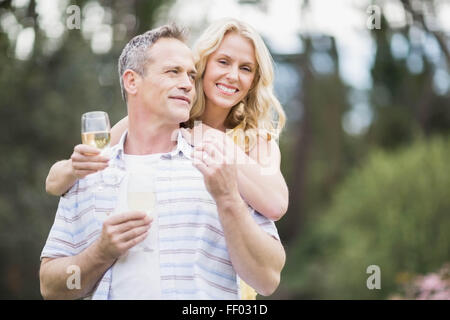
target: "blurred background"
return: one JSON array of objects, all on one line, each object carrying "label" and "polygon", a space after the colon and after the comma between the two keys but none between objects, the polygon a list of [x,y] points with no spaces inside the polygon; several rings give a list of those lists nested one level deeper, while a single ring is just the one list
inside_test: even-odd
[{"label": "blurred background", "polygon": [[[290,190],[289,212],[276,224],[288,255],[280,286],[271,299],[402,299],[433,298],[450,299],[450,106],[450,0],[373,0],[280,0],[113,1],[49,0],[0,0],[0,189],[0,299],[41,299],[39,288],[39,257],[54,219],[59,198],[45,194],[45,179],[52,163],[71,155],[74,145],[80,143],[80,118],[82,113],[94,110],[107,110],[113,124],[126,115],[126,107],[121,98],[117,70],[117,61],[123,47],[132,37],[153,27],[174,21],[191,29],[191,45],[210,22],[227,15],[247,21],[260,32],[273,55],[276,73],[275,91],[286,111],[288,124],[279,141],[282,153],[282,170]],[[368,266],[379,266],[381,288],[369,289],[367,283],[372,274]]]}]

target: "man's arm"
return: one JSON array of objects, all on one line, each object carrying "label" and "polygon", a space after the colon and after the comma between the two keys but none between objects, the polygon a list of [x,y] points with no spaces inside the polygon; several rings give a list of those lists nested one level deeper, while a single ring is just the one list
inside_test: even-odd
[{"label": "man's arm", "polygon": [[[148,215],[143,212],[133,211],[111,216],[103,222],[102,232],[99,238],[78,255],[58,258],[43,258],[41,263],[40,274],[40,281],[41,293],[44,299],[77,299],[85,297],[91,292],[103,275],[114,262],[120,256],[126,252],[132,247],[144,240],[148,233],[152,220]],[[67,285],[67,280],[70,275],[66,272],[71,265],[77,266],[80,271],[81,289],[69,289]]]},{"label": "man's arm", "polygon": [[279,285],[280,279],[280,274],[285,262],[285,254],[284,249],[280,242],[268,234],[258,225],[249,212],[248,207],[241,198],[238,190],[236,165],[221,159],[220,153],[211,154],[195,151],[193,165],[202,172],[206,187],[216,202],[218,208],[219,218],[223,227],[226,242],[231,261],[235,270],[242,279],[256,290],[261,295],[271,295]]},{"label": "man's arm", "polygon": [[260,227],[249,213],[248,207],[238,193],[233,195],[216,196],[215,200],[218,208],[219,216],[223,228],[229,254],[234,268],[240,277],[260,294],[266,296],[270,295],[275,291],[279,284],[281,271],[285,263],[285,251],[279,240],[275,239]]},{"label": "man's arm", "polygon": [[[114,262],[114,259],[107,259],[99,255],[98,242],[94,242],[92,245],[78,255],[59,258],[43,258],[41,263],[40,272],[40,282],[41,294],[44,299],[79,299],[87,296],[93,289],[103,275]],[[80,271],[80,280],[81,284],[80,288],[69,289],[67,282],[70,275],[68,272],[70,266],[77,266]]]},{"label": "man's arm", "polygon": [[[247,154],[230,138],[225,133],[201,123],[198,129],[191,131],[183,129],[181,131],[185,139],[195,146],[197,150],[205,150],[217,152],[235,157],[237,163],[238,177],[238,184],[240,193],[247,203],[253,208],[270,219],[275,221],[281,219],[287,210],[288,204],[288,189],[284,178],[280,170],[281,155],[278,145],[273,139],[268,140],[258,135],[256,145]],[[197,131],[195,135],[191,133]]]}]

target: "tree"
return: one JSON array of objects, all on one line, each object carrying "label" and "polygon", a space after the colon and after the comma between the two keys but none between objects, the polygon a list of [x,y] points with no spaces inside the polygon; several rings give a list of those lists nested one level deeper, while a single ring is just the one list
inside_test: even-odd
[{"label": "tree", "polygon": [[[66,29],[67,9],[51,2],[59,12],[59,19],[52,21],[62,25],[64,30],[58,39],[49,37],[47,27],[38,14],[36,1],[31,0],[25,7],[18,7],[11,1],[1,1],[0,6],[0,20],[5,28],[0,31],[0,62],[2,66],[0,74],[0,102],[1,140],[0,151],[2,155],[0,173],[3,180],[0,190],[0,234],[2,238],[0,269],[0,298],[40,298],[38,273],[39,265],[39,256],[54,218],[58,201],[57,197],[46,195],[44,184],[50,166],[57,160],[69,157],[75,144],[80,143],[80,118],[82,113],[98,108],[108,112],[113,124],[126,114],[126,107],[121,98],[117,73],[117,60],[124,45],[132,36],[151,27],[155,18],[155,14],[164,1],[153,1],[101,2],[77,1],[81,15],[81,29]],[[35,38],[30,55],[23,60],[16,58],[17,31],[32,28]],[[103,32],[112,30],[112,42],[109,50],[98,53],[92,52],[94,32]],[[90,9],[98,19],[99,25],[89,26],[86,21]]]}]

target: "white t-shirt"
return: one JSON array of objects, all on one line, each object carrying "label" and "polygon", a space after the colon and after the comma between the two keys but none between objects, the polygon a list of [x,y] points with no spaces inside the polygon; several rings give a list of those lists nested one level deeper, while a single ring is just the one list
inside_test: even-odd
[{"label": "white t-shirt", "polygon": [[[122,300],[144,300],[161,299],[160,267],[158,237],[158,218],[157,214],[153,214],[153,221],[149,230],[149,234],[145,240],[131,249],[117,260],[112,268],[112,281],[110,295],[111,299]],[[127,174],[121,183],[118,202],[115,213],[129,211],[127,202],[128,182],[131,173],[138,173],[141,177],[145,175],[150,176],[153,174],[152,165],[159,161],[161,154],[154,154],[141,156],[124,154],[125,163],[127,170]],[[152,241],[151,247],[146,245],[146,241]]]}]

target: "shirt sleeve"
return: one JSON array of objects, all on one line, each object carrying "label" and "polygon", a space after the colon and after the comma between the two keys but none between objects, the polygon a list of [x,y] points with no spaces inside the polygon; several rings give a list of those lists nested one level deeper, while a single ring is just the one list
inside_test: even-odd
[{"label": "shirt sleeve", "polygon": [[72,190],[77,187],[77,183],[71,190],[61,197],[58,206],[53,225],[50,231],[45,245],[41,253],[40,259],[45,258],[55,258],[76,255],[76,245],[74,242],[75,217],[77,208],[76,201],[76,191]]},{"label": "shirt sleeve", "polygon": [[277,240],[280,240],[280,238],[276,227],[274,221],[271,220],[261,214],[250,207],[249,206],[249,210],[251,211],[252,216],[257,224],[267,233]]}]

